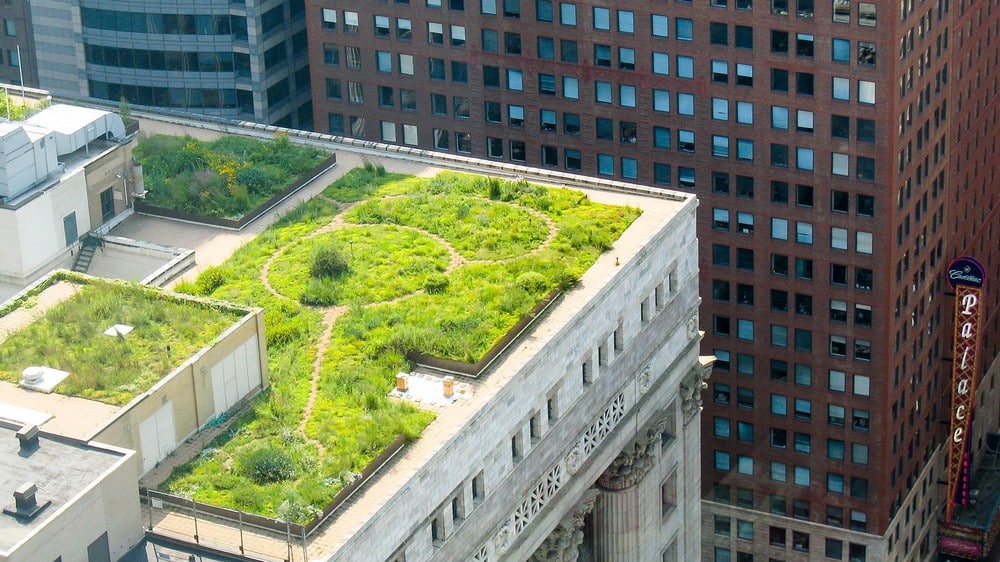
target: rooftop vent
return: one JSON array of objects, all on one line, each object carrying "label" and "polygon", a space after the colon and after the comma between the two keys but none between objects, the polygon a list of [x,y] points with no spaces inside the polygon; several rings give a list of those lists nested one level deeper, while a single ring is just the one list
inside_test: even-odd
[{"label": "rooftop vent", "polygon": [[24,454],[29,454],[39,447],[39,431],[38,426],[34,425],[24,426],[16,432],[16,436],[20,444],[20,451]]},{"label": "rooftop vent", "polygon": [[15,490],[13,494],[15,502],[14,506],[8,506],[3,509],[4,514],[12,516],[21,520],[25,520],[29,521],[33,519],[43,510],[51,504],[51,500],[47,500],[42,503],[38,503],[36,496],[37,488],[36,484],[32,482],[26,482],[21,485]]}]

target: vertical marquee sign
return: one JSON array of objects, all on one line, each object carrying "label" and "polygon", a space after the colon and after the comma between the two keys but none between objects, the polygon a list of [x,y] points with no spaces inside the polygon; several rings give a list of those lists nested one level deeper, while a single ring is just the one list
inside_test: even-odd
[{"label": "vertical marquee sign", "polygon": [[956,505],[968,505],[971,473],[971,421],[974,407],[976,378],[980,369],[980,335],[982,319],[982,295],[985,278],[983,265],[972,257],[958,257],[948,267],[948,280],[955,293],[954,339],[952,373],[953,378],[951,420],[948,453],[946,513],[945,520],[951,521]]}]

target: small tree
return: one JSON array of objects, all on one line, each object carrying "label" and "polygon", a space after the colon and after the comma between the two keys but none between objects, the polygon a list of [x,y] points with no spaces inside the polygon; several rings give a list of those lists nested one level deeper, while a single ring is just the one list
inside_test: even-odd
[{"label": "small tree", "polygon": [[349,267],[347,260],[343,255],[339,247],[332,243],[327,243],[316,246],[313,255],[313,259],[310,272],[313,277],[318,278],[328,277],[333,278],[339,277],[348,271]]},{"label": "small tree", "polygon": [[125,121],[129,121],[131,118],[131,106],[129,102],[125,96],[120,97],[119,109],[119,113],[121,118]]}]

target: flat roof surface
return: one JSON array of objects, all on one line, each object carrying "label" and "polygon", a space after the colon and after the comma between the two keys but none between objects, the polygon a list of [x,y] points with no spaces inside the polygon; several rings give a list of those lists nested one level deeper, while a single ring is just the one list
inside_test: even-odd
[{"label": "flat roof surface", "polygon": [[17,429],[0,423],[0,503],[0,507],[13,506],[13,492],[23,484],[31,481],[38,486],[37,499],[39,503],[53,502],[30,521],[19,520],[7,514],[0,514],[0,552],[6,552],[31,533],[45,525],[63,507],[71,502],[124,457],[122,453],[95,447],[69,440],[56,439],[40,434],[40,445],[29,454],[21,454],[19,442],[15,436]]},{"label": "flat roof surface", "polygon": [[[55,387],[53,392],[101,401],[114,405],[124,405],[153,386],[248,315],[253,314],[251,309],[234,305],[208,305],[193,297],[159,293],[149,287],[76,275],[64,271],[41,281],[36,290],[11,303],[15,308],[0,317],[0,377],[10,382],[18,382],[24,369],[35,366],[48,367],[68,372],[69,376]],[[134,326],[134,330],[123,336],[106,335],[105,330],[116,324]]]}]

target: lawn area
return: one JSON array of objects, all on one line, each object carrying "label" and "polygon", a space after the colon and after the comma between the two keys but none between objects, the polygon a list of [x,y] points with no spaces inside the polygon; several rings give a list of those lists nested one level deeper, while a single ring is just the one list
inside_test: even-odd
[{"label": "lawn area", "polygon": [[328,155],[317,149],[291,144],[287,136],[277,135],[270,143],[244,137],[230,136],[207,142],[184,136],[154,135],[140,139],[132,155],[142,164],[147,193],[146,202],[155,206],[220,218],[237,219],[289,186],[301,175],[321,163]]},{"label": "lawn area", "polygon": [[[22,369],[31,366],[46,366],[69,372],[69,376],[54,389],[57,393],[97,400],[115,405],[123,405],[154,384],[220,335],[247,312],[174,297],[149,288],[117,282],[111,282],[77,276],[68,279],[81,286],[79,292],[45,312],[43,316],[12,334],[0,344],[0,378],[15,383],[20,380]],[[132,332],[124,336],[107,336],[102,333],[116,323],[134,327]]]},{"label": "lawn area", "polygon": [[[323,191],[326,198],[355,205],[341,216],[335,203],[319,197],[289,213],[223,263],[178,289],[264,308],[272,387],[251,409],[197,458],[177,470],[162,488],[206,502],[295,521],[308,521],[399,434],[416,440],[434,415],[389,398],[396,373],[412,369],[405,355],[412,351],[474,363],[544,296],[556,288],[569,288],[639,214],[638,209],[592,203],[583,193],[447,172],[430,179],[387,174],[375,165],[353,170]],[[308,409],[313,366],[325,327],[322,311],[303,302],[347,305],[331,327],[330,344],[323,349],[312,410]],[[267,279],[277,295],[271,293],[260,276],[269,263]]]}]

